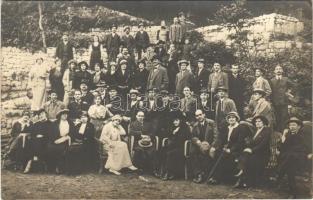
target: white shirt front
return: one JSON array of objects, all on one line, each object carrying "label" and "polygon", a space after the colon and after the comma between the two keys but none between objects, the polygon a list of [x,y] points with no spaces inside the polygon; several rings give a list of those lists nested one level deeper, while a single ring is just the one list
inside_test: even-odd
[{"label": "white shirt front", "polygon": [[69,134],[69,125],[68,121],[65,120],[61,120],[59,125],[60,135],[61,137],[65,136]]},{"label": "white shirt front", "polygon": [[234,128],[238,127],[239,123],[238,122],[233,126],[228,126],[228,134],[227,141],[229,141]]},{"label": "white shirt front", "polygon": [[79,130],[79,134],[82,134],[83,135],[85,131],[87,123],[82,123]]}]

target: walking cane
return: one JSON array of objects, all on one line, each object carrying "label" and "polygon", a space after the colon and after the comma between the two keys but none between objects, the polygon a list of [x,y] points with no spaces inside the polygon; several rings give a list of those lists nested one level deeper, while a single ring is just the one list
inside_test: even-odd
[{"label": "walking cane", "polygon": [[222,151],[222,152],[212,168],[208,176],[207,181],[212,177],[217,168],[217,167],[221,161],[223,156],[224,156],[224,151]]},{"label": "walking cane", "polygon": [[210,103],[211,111],[214,111],[213,106],[213,93],[211,89],[210,94]]}]

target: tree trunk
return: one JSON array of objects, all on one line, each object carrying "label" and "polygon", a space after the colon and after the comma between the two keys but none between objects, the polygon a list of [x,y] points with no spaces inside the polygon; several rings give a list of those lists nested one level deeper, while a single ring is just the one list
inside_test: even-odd
[{"label": "tree trunk", "polygon": [[45,33],[45,32],[42,25],[42,17],[43,19],[42,10],[42,3],[40,2],[38,2],[39,19],[39,30],[40,28],[43,44],[43,48],[45,53],[47,49],[47,47]]}]

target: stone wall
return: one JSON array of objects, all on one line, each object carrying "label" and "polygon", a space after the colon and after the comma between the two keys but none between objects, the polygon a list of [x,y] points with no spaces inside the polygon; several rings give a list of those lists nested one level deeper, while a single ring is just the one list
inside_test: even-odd
[{"label": "stone wall", "polygon": [[[276,34],[281,33],[288,35],[295,35],[303,30],[304,26],[303,22],[302,22],[295,18],[274,13],[266,15],[264,15],[254,18],[248,21],[254,24],[247,29],[252,33],[247,36],[251,41],[254,39],[259,39],[264,42],[269,41],[272,34]],[[230,31],[223,27],[219,25],[214,25],[210,26],[201,27],[196,29],[198,32],[203,33],[205,40],[210,42],[223,41],[229,44],[232,42],[227,38],[230,34],[234,33],[234,30],[230,30]]]}]

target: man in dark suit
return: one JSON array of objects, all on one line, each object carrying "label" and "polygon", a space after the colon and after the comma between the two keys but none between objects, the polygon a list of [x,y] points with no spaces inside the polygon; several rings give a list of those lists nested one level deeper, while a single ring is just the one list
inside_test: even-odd
[{"label": "man in dark suit", "polygon": [[88,111],[89,105],[89,104],[81,99],[82,98],[82,94],[80,90],[75,90],[74,95],[74,101],[70,102],[68,106],[69,112],[69,120],[70,118],[73,122],[74,121],[80,118],[80,113],[81,115],[82,111]]},{"label": "man in dark suit", "polygon": [[69,37],[67,33],[64,33],[62,37],[62,42],[61,42],[57,45],[56,52],[55,56],[56,58],[61,60],[61,73],[64,74],[65,69],[67,69],[68,68],[67,63],[68,65],[68,61],[72,60],[74,58],[75,50],[74,46],[69,42]]},{"label": "man in dark suit", "polygon": [[122,45],[129,50],[127,51],[131,53],[129,54],[134,58],[135,42],[134,36],[130,35],[130,27],[128,26],[127,25],[124,29],[125,35],[123,35],[121,41],[122,39]]},{"label": "man in dark suit", "polygon": [[142,52],[146,52],[146,48],[150,45],[150,41],[148,33],[145,31],[144,30],[144,24],[142,23],[140,23],[138,29],[139,27],[139,31],[136,33],[135,40],[136,48],[138,55],[138,59],[141,59],[142,55]]},{"label": "man in dark suit", "polygon": [[239,73],[239,67],[237,64],[233,64],[231,67],[231,74],[229,74],[229,98],[230,98],[235,102],[238,113],[241,116],[239,117],[243,117],[244,99],[244,93],[246,85],[245,82]]},{"label": "man in dark suit", "polygon": [[219,98],[219,99],[216,103],[216,107],[215,111],[216,111],[215,117],[215,121],[217,125],[219,131],[223,130],[227,126],[226,117],[229,112],[237,112],[236,106],[233,100],[227,97],[227,92],[228,90],[224,87],[218,87],[217,90]]},{"label": "man in dark suit", "polygon": [[213,71],[209,76],[208,89],[211,93],[216,93],[218,87],[223,87],[227,89],[227,91],[229,87],[228,80],[228,75],[224,72],[221,69],[221,65],[218,63],[214,63],[213,67]]},{"label": "man in dark suit", "polygon": [[167,72],[165,68],[161,66],[161,63],[159,59],[155,58],[154,57],[153,64],[153,69],[150,71],[147,82],[147,90],[155,88],[160,91],[161,90],[165,89],[165,91],[168,87],[169,79],[168,81],[168,76]]},{"label": "man in dark suit", "polygon": [[270,80],[270,83],[272,91],[272,100],[276,121],[276,125],[275,129],[280,132],[283,130],[287,120],[288,120],[288,94],[290,89],[292,85],[290,81],[287,77],[282,76],[283,72],[283,68],[279,65],[278,64],[275,68],[274,72],[275,76],[274,78]]},{"label": "man in dark suit", "polygon": [[117,56],[119,52],[119,50],[121,43],[120,37],[116,32],[117,29],[116,25],[113,25],[111,29],[112,33],[107,36],[105,40],[104,45],[106,47],[108,55],[108,60],[111,61],[116,61]]},{"label": "man in dark suit", "polygon": [[86,103],[88,106],[88,110],[89,108],[94,102],[94,97],[92,93],[90,92],[88,87],[87,82],[83,81],[80,85],[81,97],[82,102]]},{"label": "man in dark suit", "polygon": [[188,122],[193,122],[194,120],[194,114],[196,110],[197,104],[197,99],[192,96],[191,91],[189,87],[185,87],[183,90],[184,96],[185,97],[180,100],[181,105],[180,110],[182,111]]},{"label": "man in dark suit", "polygon": [[180,72],[177,73],[176,78],[175,84],[176,86],[176,94],[183,96],[183,90],[185,87],[189,87],[192,91],[193,90],[194,84],[194,77],[192,73],[187,70],[187,65],[189,64],[187,60],[182,60],[178,62],[178,64],[180,68]]},{"label": "man in dark suit", "polygon": [[215,114],[213,102],[209,99],[210,95],[206,89],[202,89],[200,92],[200,97],[198,102],[197,103],[197,109],[198,109],[202,110],[205,114],[205,115],[208,119],[215,120]]},{"label": "man in dark suit", "polygon": [[129,96],[130,98],[127,97],[127,102],[125,112],[125,116],[130,117],[131,121],[134,121],[136,119],[136,115],[137,113],[140,109],[140,101],[138,99],[139,91],[135,89],[131,89],[129,93]]},{"label": "man in dark suit", "polygon": [[208,84],[209,77],[209,73],[208,69],[205,68],[205,63],[204,59],[198,59],[198,66],[195,72],[195,93],[198,94],[199,94],[200,90],[204,88],[207,88]]},{"label": "man in dark suit", "polygon": [[206,118],[204,112],[201,110],[196,110],[195,115],[197,121],[194,125],[192,132],[192,137],[191,160],[194,176],[193,182],[197,183],[201,183],[208,174],[208,171],[213,161],[213,156],[212,152],[209,156],[210,147],[216,146],[217,136],[217,130],[216,125],[214,121]]},{"label": "man in dark suit", "polygon": [[139,60],[138,63],[138,69],[135,70],[134,75],[132,79],[132,87],[136,89],[141,93],[144,94],[146,91],[147,82],[149,74],[149,71],[146,69],[145,68],[146,64],[144,60]]}]

